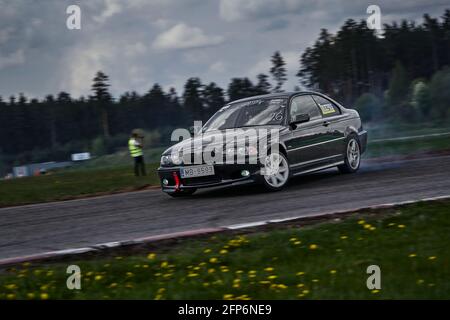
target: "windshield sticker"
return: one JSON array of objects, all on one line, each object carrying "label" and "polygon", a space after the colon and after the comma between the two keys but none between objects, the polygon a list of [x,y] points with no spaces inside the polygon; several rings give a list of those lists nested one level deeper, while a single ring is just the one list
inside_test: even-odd
[{"label": "windshield sticker", "polygon": [[321,110],[324,115],[331,114],[335,112],[335,110],[333,106],[331,105],[333,104],[326,104],[322,105],[323,104],[319,105]]},{"label": "windshield sticker", "polygon": [[282,111],[278,111],[280,112],[274,113],[272,115],[272,120],[278,121],[282,121],[283,120],[283,116],[284,112]]}]

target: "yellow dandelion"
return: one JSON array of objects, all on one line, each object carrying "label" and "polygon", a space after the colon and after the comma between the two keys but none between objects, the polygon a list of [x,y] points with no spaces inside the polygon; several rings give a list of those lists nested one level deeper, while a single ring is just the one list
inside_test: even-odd
[{"label": "yellow dandelion", "polygon": [[405,225],[401,224],[397,226],[399,227],[397,228],[402,228],[400,229],[407,227]]},{"label": "yellow dandelion", "polygon": [[340,237],[341,240],[345,240],[348,239],[348,236],[344,235]]},{"label": "yellow dandelion", "polygon": [[96,275],[94,279],[97,281],[98,281],[102,280],[103,276],[99,275],[97,275],[97,277]]},{"label": "yellow dandelion", "polygon": [[315,283],[319,282],[319,279],[314,279],[311,281]]},{"label": "yellow dandelion", "polygon": [[188,274],[188,277],[196,277],[200,274],[196,273],[192,273]]},{"label": "yellow dandelion", "polygon": [[372,294],[376,294],[380,292],[379,290],[375,289],[371,291]]},{"label": "yellow dandelion", "polygon": [[410,253],[408,257],[413,258],[417,256],[415,253],[411,253],[411,255]]},{"label": "yellow dandelion", "polygon": [[218,261],[219,260],[215,257],[213,257],[209,259],[209,262],[212,263],[217,263]]},{"label": "yellow dandelion", "polygon": [[43,300],[47,300],[49,297],[50,296],[46,293],[41,293],[40,295],[40,299]]},{"label": "yellow dandelion", "polygon": [[330,270],[330,274],[335,274],[338,272],[335,270]]},{"label": "yellow dandelion", "polygon": [[270,284],[270,281],[262,280],[263,281],[259,281],[260,284]]},{"label": "yellow dandelion", "polygon": [[372,226],[369,224],[364,224],[363,228],[364,227],[366,229],[370,229]]},{"label": "yellow dandelion", "polygon": [[278,277],[275,275],[271,275],[267,277],[267,279],[272,280],[276,279]]},{"label": "yellow dandelion", "polygon": [[306,289],[301,292],[305,295],[307,295],[310,291]]},{"label": "yellow dandelion", "polygon": [[211,249],[205,249],[204,252],[206,254],[211,252]]},{"label": "yellow dandelion", "polygon": [[123,258],[124,257],[118,256],[114,258],[117,260],[122,260]]},{"label": "yellow dandelion", "polygon": [[360,220],[359,219],[358,224],[361,225],[365,224],[365,220]]},{"label": "yellow dandelion", "polygon": [[301,288],[305,286],[304,285],[303,283],[299,283],[298,285],[297,283],[297,288]]},{"label": "yellow dandelion", "polygon": [[255,274],[258,272],[254,270],[251,270],[247,273],[251,274]]},{"label": "yellow dandelion", "polygon": [[305,272],[301,271],[303,272],[297,272],[296,274],[297,276],[301,276],[305,274]]},{"label": "yellow dandelion", "polygon": [[160,266],[162,267],[160,268],[167,268],[169,264],[167,261],[163,261]]},{"label": "yellow dandelion", "polygon": [[11,294],[7,294],[6,297],[8,300],[12,300],[16,298],[16,295],[13,293],[9,293]]},{"label": "yellow dandelion", "polygon": [[208,268],[208,273],[212,274],[213,272],[214,274],[215,270],[214,268],[210,268],[209,270]]},{"label": "yellow dandelion", "polygon": [[429,283],[428,285],[429,287],[433,287],[436,285],[433,283]]},{"label": "yellow dandelion", "polygon": [[160,294],[165,292],[166,290],[166,288],[159,288],[157,292],[158,293]]},{"label": "yellow dandelion", "polygon": [[309,247],[310,250],[315,250],[319,247],[315,244],[311,244]]},{"label": "yellow dandelion", "polygon": [[283,289],[283,290],[288,288],[289,287],[283,284],[278,284],[277,287],[279,289]]},{"label": "yellow dandelion", "polygon": [[34,299],[35,298],[35,294],[33,293],[27,293],[27,299]]},{"label": "yellow dandelion", "polygon": [[294,245],[300,245],[301,243],[301,241],[298,241],[294,242]]},{"label": "yellow dandelion", "polygon": [[225,273],[229,272],[229,269],[228,268],[224,268],[220,270],[222,271],[221,272]]},{"label": "yellow dandelion", "polygon": [[48,289],[48,285],[42,285],[40,288],[41,291],[47,291]]},{"label": "yellow dandelion", "polygon": [[239,288],[240,286],[240,284],[238,283],[234,283],[232,287],[235,288]]},{"label": "yellow dandelion", "polygon": [[293,242],[299,241],[298,240],[298,239],[294,237],[295,238],[292,238],[288,241]]},{"label": "yellow dandelion", "polygon": [[422,279],[418,279],[416,283],[419,285],[423,284],[425,281]]},{"label": "yellow dandelion", "polygon": [[431,256],[427,258],[429,259],[427,260],[434,260],[438,258],[435,256]]},{"label": "yellow dandelion", "polygon": [[19,287],[15,284],[9,284],[5,285],[5,288],[9,290],[14,290],[18,288]]},{"label": "yellow dandelion", "polygon": [[224,300],[229,300],[233,299],[234,295],[233,297],[233,294],[225,294],[223,297]]},{"label": "yellow dandelion", "polygon": [[115,288],[119,285],[116,283],[111,283],[109,286],[109,288]]},{"label": "yellow dandelion", "polygon": [[369,228],[370,231],[372,231],[376,230],[376,227],[373,227]]},{"label": "yellow dandelion", "polygon": [[228,253],[228,250],[224,249],[222,249],[221,251],[220,249],[220,254],[222,254],[223,255]]},{"label": "yellow dandelion", "polygon": [[394,223],[389,223],[388,226],[391,227],[397,225]]},{"label": "yellow dandelion", "polygon": [[205,287],[209,287],[210,284],[208,282],[204,282],[206,283],[203,283],[204,288]]}]

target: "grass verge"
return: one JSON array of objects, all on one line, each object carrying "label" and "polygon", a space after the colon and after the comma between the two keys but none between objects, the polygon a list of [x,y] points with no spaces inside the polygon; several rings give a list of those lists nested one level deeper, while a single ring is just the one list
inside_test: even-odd
[{"label": "grass verge", "polygon": [[159,181],[156,172],[157,164],[147,165],[147,170],[148,176],[135,178],[132,166],[123,167],[116,167],[104,169],[91,169],[71,171],[62,171],[42,176],[0,181],[0,207],[52,201],[71,199],[79,197],[124,191],[129,191],[138,190],[150,185],[158,185]]},{"label": "grass verge", "polygon": [[[33,265],[26,264],[0,272],[0,299],[450,299],[450,253],[448,246],[450,231],[450,201],[436,201],[371,212],[361,212],[342,219],[336,219],[309,225],[291,225],[281,229],[257,231],[245,234],[226,233],[203,239],[189,239],[168,247],[148,249],[131,255],[100,256],[82,260]],[[81,269],[81,290],[68,290],[66,286],[68,264],[77,264]],[[378,265],[381,269],[381,290],[368,290],[366,283],[368,276],[366,270],[369,265]]]}]

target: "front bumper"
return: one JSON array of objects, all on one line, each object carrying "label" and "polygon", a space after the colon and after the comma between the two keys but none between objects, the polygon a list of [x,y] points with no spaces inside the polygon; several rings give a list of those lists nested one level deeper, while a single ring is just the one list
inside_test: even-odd
[{"label": "front bumper", "polygon": [[[228,185],[237,185],[255,183],[259,181],[260,166],[255,164],[216,164],[214,167],[215,175],[209,176],[180,179],[180,168],[183,166],[165,167],[160,167],[158,170],[158,175],[160,180],[162,191],[170,193],[182,190],[213,187]],[[242,170],[248,170],[251,174],[245,178],[241,174]],[[167,178],[168,184],[164,185],[162,181]]]}]

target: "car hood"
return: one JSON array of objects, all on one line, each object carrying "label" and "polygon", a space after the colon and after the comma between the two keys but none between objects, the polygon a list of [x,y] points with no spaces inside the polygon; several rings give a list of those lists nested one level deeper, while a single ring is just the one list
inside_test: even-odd
[{"label": "car hood", "polygon": [[284,127],[279,125],[269,125],[265,126],[259,126],[240,128],[229,130],[219,130],[206,132],[200,135],[182,141],[174,145],[163,152],[163,156],[169,154],[173,151],[177,151],[181,149],[187,149],[194,144],[194,148],[202,146],[202,148],[223,145],[226,141],[226,139],[233,139],[239,143],[240,142],[247,138],[254,132],[262,129],[269,130],[277,130],[281,134],[284,130],[288,130]]}]

